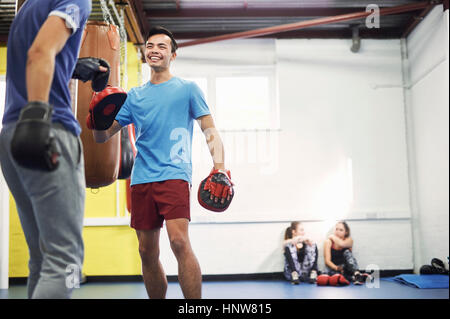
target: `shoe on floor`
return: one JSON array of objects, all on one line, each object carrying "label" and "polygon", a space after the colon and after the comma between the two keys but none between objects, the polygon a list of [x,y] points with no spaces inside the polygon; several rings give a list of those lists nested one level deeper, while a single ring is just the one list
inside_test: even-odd
[{"label": "shoe on floor", "polygon": [[312,270],[309,277],[309,283],[311,284],[315,284],[317,280],[318,275],[317,272],[318,271]]},{"label": "shoe on floor", "polygon": [[295,271],[294,270],[291,274],[291,283],[297,285],[299,284],[299,276],[297,272]]},{"label": "shoe on floor", "polygon": [[370,275],[366,273],[357,273],[354,277],[354,282],[353,280],[354,285],[362,285],[368,282],[368,281],[371,282],[373,281],[373,277]]}]

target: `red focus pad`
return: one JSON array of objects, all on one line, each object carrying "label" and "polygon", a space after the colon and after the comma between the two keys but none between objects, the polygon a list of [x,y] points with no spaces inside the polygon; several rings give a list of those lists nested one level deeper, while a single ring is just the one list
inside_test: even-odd
[{"label": "red focus pad", "polygon": [[345,286],[350,284],[350,282],[341,274],[336,274],[332,276],[331,275],[329,282],[330,285],[333,286]]},{"label": "red focus pad", "polygon": [[328,285],[330,277],[329,275],[319,275],[317,278],[316,282],[318,286],[324,286]]},{"label": "red focus pad", "polygon": [[341,274],[338,281],[339,285],[343,286],[350,285],[350,282],[342,275]]},{"label": "red focus pad", "polygon": [[330,277],[329,282],[330,285],[333,286],[337,286],[339,282],[339,279],[341,275],[339,274],[334,274],[334,275]]},{"label": "red focus pad", "polygon": [[128,94],[120,87],[107,86],[104,90],[98,93],[94,92],[89,106],[89,112],[86,120],[87,128],[90,129],[101,130],[105,130],[109,128],[112,124],[115,118],[121,107],[124,103]]},{"label": "red focus pad", "polygon": [[[229,206],[234,196],[233,183],[231,182],[231,178],[230,171],[226,171],[218,170],[213,169],[208,176],[200,183],[198,191],[198,201],[201,206],[205,208],[214,212],[222,212],[226,210]],[[214,197],[218,197],[218,201],[216,203]],[[221,201],[223,197],[225,200],[222,205]],[[230,200],[227,200],[228,196],[230,196]],[[211,195],[213,196],[213,199],[210,199]]]}]

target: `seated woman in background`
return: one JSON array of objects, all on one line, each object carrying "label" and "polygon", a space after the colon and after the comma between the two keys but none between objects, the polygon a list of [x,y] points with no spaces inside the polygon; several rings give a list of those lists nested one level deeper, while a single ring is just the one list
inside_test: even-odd
[{"label": "seated woman in background", "polygon": [[[344,285],[349,284],[350,280],[355,284],[363,284],[367,278],[367,274],[361,274],[358,269],[358,264],[352,253],[353,240],[350,236],[350,229],[348,225],[345,221],[339,221],[335,227],[334,234],[330,235],[324,244],[324,259],[328,275],[321,275],[317,282],[320,285],[324,285],[328,284],[335,285],[339,284]],[[343,275],[340,277],[335,275],[337,274]]]},{"label": "seated woman in background", "polygon": [[285,261],[284,274],[285,278],[295,284],[299,284],[300,280],[305,282],[314,283],[317,277],[317,266],[318,252],[317,245],[309,238],[305,236],[304,228],[301,222],[295,221],[285,230],[284,251]]}]

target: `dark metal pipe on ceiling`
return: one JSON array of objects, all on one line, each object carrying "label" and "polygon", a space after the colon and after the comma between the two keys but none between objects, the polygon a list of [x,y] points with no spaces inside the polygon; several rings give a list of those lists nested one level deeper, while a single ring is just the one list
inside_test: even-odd
[{"label": "dark metal pipe on ceiling", "polygon": [[[295,30],[315,26],[365,18],[373,14],[373,11],[362,11],[364,12],[359,12],[334,16],[315,19],[294,23],[287,24],[240,32],[203,38],[179,43],[179,47],[184,47],[220,41],[243,38],[248,38],[266,35]],[[415,3],[387,8],[383,8],[379,10],[379,16],[396,14],[419,10],[442,3],[442,1],[423,1]]]}]

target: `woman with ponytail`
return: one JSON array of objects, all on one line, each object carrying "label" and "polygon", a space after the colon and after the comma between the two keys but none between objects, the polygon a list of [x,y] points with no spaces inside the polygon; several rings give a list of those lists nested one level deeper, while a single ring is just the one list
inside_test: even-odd
[{"label": "woman with ponytail", "polygon": [[301,222],[295,221],[285,230],[284,247],[284,254],[285,258],[284,275],[287,280],[291,281],[292,284],[299,284],[301,280],[304,282],[315,283],[318,272],[317,267],[318,251],[317,246],[310,238],[306,237],[304,228]]}]

